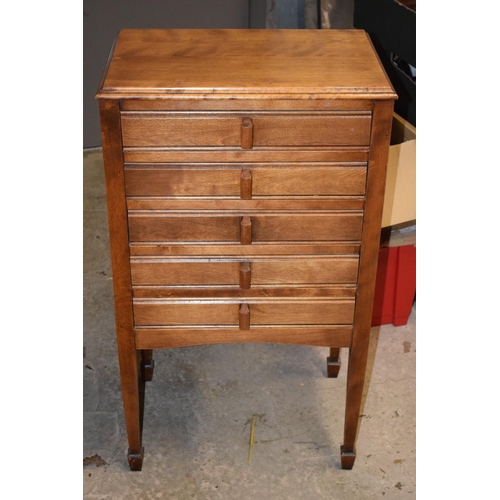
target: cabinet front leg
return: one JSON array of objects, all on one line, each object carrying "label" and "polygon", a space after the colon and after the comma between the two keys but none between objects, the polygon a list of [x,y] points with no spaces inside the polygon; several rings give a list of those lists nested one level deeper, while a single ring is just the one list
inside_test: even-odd
[{"label": "cabinet front leg", "polygon": [[139,353],[135,347],[132,288],[130,270],[129,238],[126,201],[120,103],[115,99],[99,101],[101,121],[104,166],[106,181],[107,200],[114,296],[116,332],[122,394],[129,448],[128,453],[128,462],[131,470],[141,470],[144,452],[142,445],[142,424],[144,405],[144,378],[141,373]]}]

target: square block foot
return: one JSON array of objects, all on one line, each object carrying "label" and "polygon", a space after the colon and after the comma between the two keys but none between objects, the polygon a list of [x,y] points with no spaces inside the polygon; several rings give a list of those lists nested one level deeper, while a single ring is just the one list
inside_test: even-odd
[{"label": "square block foot", "polygon": [[342,469],[348,470],[352,469],[355,461],[356,455],[355,449],[351,452],[345,452],[343,446],[341,446],[341,463]]},{"label": "square block foot", "polygon": [[146,364],[147,363],[142,363],[142,369],[144,381],[151,381],[153,377],[154,367],[154,360],[150,360],[150,362]]},{"label": "square block foot", "polygon": [[341,361],[340,357],[333,361],[331,357],[327,357],[327,376],[330,378],[337,378],[340,370],[341,365]]},{"label": "square block foot", "polygon": [[131,471],[140,471],[142,470],[142,466],[144,455],[144,449],[142,446],[139,453],[131,453],[129,448],[127,456],[128,460],[128,463]]}]

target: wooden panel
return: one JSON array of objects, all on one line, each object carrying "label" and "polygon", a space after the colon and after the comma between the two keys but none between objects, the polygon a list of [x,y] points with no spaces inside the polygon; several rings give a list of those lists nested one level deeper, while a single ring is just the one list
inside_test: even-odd
[{"label": "wooden panel", "polygon": [[222,117],[209,115],[205,117],[197,116],[192,117],[188,116],[171,118],[163,114],[122,114],[122,130],[124,146],[238,146],[241,142],[241,119],[236,116]]},{"label": "wooden panel", "polygon": [[336,257],[316,259],[267,259],[213,260],[199,259],[195,260],[159,259],[131,259],[132,285],[239,285],[240,266],[243,261],[250,265],[250,286],[260,285],[309,284],[344,283],[355,283],[357,278],[358,264],[357,256],[351,257]]},{"label": "wooden panel", "polygon": [[326,147],[321,149],[307,148],[268,148],[260,147],[256,149],[246,150],[231,148],[218,149],[174,148],[124,148],[124,159],[126,163],[153,162],[157,163],[172,162],[215,162],[219,163],[230,162],[259,162],[282,161],[298,162],[303,161],[307,162],[342,161],[366,161],[368,157],[368,147],[340,147]]},{"label": "wooden panel", "polygon": [[261,303],[251,304],[250,313],[250,321],[251,325],[281,324],[352,324],[354,316],[354,300],[350,301],[341,301],[323,302],[317,301],[309,303],[293,302],[288,302],[280,304],[272,303]]},{"label": "wooden panel", "polygon": [[117,102],[104,100],[99,102],[103,149],[103,155],[106,184],[106,189],[113,283],[116,333],[121,382],[129,447],[130,453],[140,453],[142,441],[140,415],[140,389],[138,377],[138,366],[134,332],[134,325],[129,264],[129,253],[125,191],[119,109]]},{"label": "wooden panel", "polygon": [[359,290],[356,303],[355,322],[353,334],[353,345],[350,352],[346,402],[344,441],[344,452],[354,452],[354,447],[358,426],[368,354],[377,265],[379,249],[387,164],[393,111],[393,102],[375,102],[374,111],[374,122],[371,141],[372,152],[370,156],[367,184],[367,196],[364,227],[363,231],[358,284]]},{"label": "wooden panel", "polygon": [[189,29],[174,30],[124,30],[120,31],[106,75],[99,89],[98,97],[113,97],[181,93],[221,94],[332,93],[337,97],[364,98],[382,97],[394,98],[394,92],[371,47],[364,32],[359,30],[196,30]]},{"label": "wooden panel", "polygon": [[267,243],[255,243],[250,246],[243,246],[239,244],[196,244],[196,245],[181,243],[132,243],[130,246],[130,254],[136,256],[231,256],[238,255],[248,258],[252,255],[305,255],[358,254],[360,246],[359,242],[326,242],[308,243],[310,242],[289,244],[285,243]]},{"label": "wooden panel", "polygon": [[287,325],[286,327],[273,326],[261,327],[250,326],[250,330],[242,330],[232,327],[217,327],[161,328],[136,328],[136,344],[138,349],[154,349],[235,342],[261,342],[331,347],[350,347],[352,334],[352,326],[316,326],[312,327]]},{"label": "wooden panel", "polygon": [[[228,114],[224,115],[207,113],[206,115],[175,113],[129,113],[122,113],[122,133],[124,146],[144,147],[151,146],[241,146],[241,131],[243,116]],[[287,115],[261,115],[249,114],[253,124],[253,146],[329,146],[348,145],[359,146],[368,145],[370,135],[371,113],[360,115],[355,114]]]},{"label": "wooden panel", "polygon": [[363,209],[365,200],[363,196],[342,196],[302,197],[288,197],[254,197],[250,200],[243,200],[236,197],[194,197],[177,198],[159,197],[132,197],[127,199],[127,206],[129,210],[192,210],[201,211],[208,210],[253,211],[257,210],[284,211],[294,211],[315,210],[313,211]]},{"label": "wooden panel", "polygon": [[237,285],[239,281],[239,273],[240,261],[224,261],[212,262],[204,260],[193,261],[183,260],[178,261],[152,260],[132,260],[131,265],[132,283],[135,285],[191,285],[195,284],[202,285]]},{"label": "wooden panel", "polygon": [[356,285],[343,284],[345,285],[297,285],[293,286],[289,285],[283,286],[253,286],[249,289],[244,289],[234,286],[213,286],[183,287],[161,286],[157,285],[151,286],[133,286],[133,292],[135,298],[173,298],[184,299],[188,298],[213,299],[234,299],[238,298],[244,301],[254,298],[263,298],[267,297],[280,298],[314,298],[350,299],[355,298],[356,292]]},{"label": "wooden panel", "polygon": [[229,169],[205,168],[199,166],[175,165],[167,168],[159,166],[151,168],[133,166],[128,166],[125,171],[126,191],[128,196],[220,196],[228,195],[239,196],[241,167]]},{"label": "wooden panel", "polygon": [[205,215],[193,216],[188,215],[182,216],[161,215],[148,213],[129,212],[129,234],[131,242],[150,241],[186,241],[239,242],[240,236],[240,225],[241,217],[218,215],[209,216]]},{"label": "wooden panel", "polygon": [[[247,215],[237,213],[224,215],[199,213],[195,215],[177,214],[165,214],[157,212],[129,212],[129,237],[132,242],[174,241],[195,242],[240,242],[240,225],[242,218]],[[252,231],[252,242],[279,241],[327,241],[331,240],[342,241],[360,240],[363,219],[362,212],[345,213],[303,213],[299,215],[282,213],[278,215],[274,214],[260,213],[251,215]]]},{"label": "wooden panel", "polygon": [[240,95],[229,99],[221,99],[214,96],[203,96],[197,99],[184,96],[173,96],[167,99],[128,99],[121,102],[121,109],[131,111],[159,111],[164,110],[183,111],[203,110],[212,111],[220,110],[237,111],[252,111],[261,110],[265,111],[274,110],[278,111],[295,110],[325,111],[330,110],[361,111],[369,111],[373,109],[373,103],[369,100],[344,100],[321,98],[303,100],[299,99],[283,99],[281,95],[267,96],[264,100]]},{"label": "wooden panel", "polygon": [[311,167],[288,169],[273,169],[269,168],[263,169],[250,169],[252,173],[252,194],[256,196],[284,196],[288,195],[301,196],[355,195],[361,195],[365,193],[366,173],[366,168],[353,166],[337,167],[319,167]]},{"label": "wooden panel", "polygon": [[361,236],[362,223],[363,217],[361,213],[326,214],[316,213],[308,213],[301,215],[278,215],[252,216],[253,236],[253,241],[299,241],[358,240]]},{"label": "wooden panel", "polygon": [[313,116],[295,116],[291,117],[282,115],[253,118],[254,128],[254,146],[275,146],[279,145],[290,146],[323,146],[346,145],[360,146],[369,144],[371,120],[371,115],[335,115]]},{"label": "wooden panel", "polygon": [[[244,169],[251,177],[250,196],[306,196],[361,195],[365,194],[366,167],[359,164],[308,164],[298,166],[263,164],[244,165]],[[153,196],[229,196],[240,197],[243,169],[241,165],[209,166],[203,164],[141,165],[126,165],[125,175],[127,196]]]},{"label": "wooden panel", "polygon": [[251,281],[252,285],[289,284],[305,284],[348,283],[355,283],[357,278],[358,266],[358,257],[338,257],[336,258],[297,260],[299,259],[274,261],[266,260],[251,261]]},{"label": "wooden panel", "polygon": [[[161,325],[239,325],[239,313],[241,302],[235,301],[230,302],[214,300],[181,301],[149,300],[134,299],[134,318],[136,326]],[[253,299],[245,303],[249,305],[250,311],[250,325],[309,325],[320,324],[327,325],[352,324],[354,315],[354,300],[320,300],[302,301],[298,300],[280,301],[257,301]]]}]

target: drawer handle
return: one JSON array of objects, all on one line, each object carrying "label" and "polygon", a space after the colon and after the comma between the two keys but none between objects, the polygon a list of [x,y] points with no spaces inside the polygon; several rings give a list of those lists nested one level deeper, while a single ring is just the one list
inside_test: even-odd
[{"label": "drawer handle", "polygon": [[240,243],[244,245],[248,245],[252,243],[252,224],[250,216],[245,216],[241,219],[240,226]]},{"label": "drawer handle", "polygon": [[251,285],[251,272],[250,263],[248,262],[242,262],[240,266],[239,283],[241,289],[250,289]]},{"label": "drawer handle", "polygon": [[253,145],[253,124],[251,118],[243,118],[241,125],[241,149],[252,149]]},{"label": "drawer handle", "polygon": [[249,330],[250,328],[250,312],[249,305],[247,304],[242,304],[240,305],[239,314],[239,329],[242,330]]},{"label": "drawer handle", "polygon": [[244,170],[242,170],[240,178],[240,198],[246,200],[252,199],[252,172],[247,169]]}]

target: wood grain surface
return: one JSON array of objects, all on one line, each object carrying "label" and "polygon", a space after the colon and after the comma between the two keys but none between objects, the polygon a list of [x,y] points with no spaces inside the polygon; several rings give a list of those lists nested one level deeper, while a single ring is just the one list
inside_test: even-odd
[{"label": "wood grain surface", "polygon": [[325,326],[317,325],[313,327],[288,325],[275,327],[271,326],[261,327],[251,326],[249,330],[241,330],[237,327],[223,327],[219,326],[213,327],[174,327],[168,328],[162,327],[150,328],[144,327],[136,329],[136,342],[139,349],[146,349],[174,348],[176,347],[235,342],[262,342],[285,344],[295,344],[327,347],[331,346],[342,347],[350,347],[352,335],[352,325],[331,325]]},{"label": "wood grain surface", "polygon": [[132,285],[164,285],[175,286],[194,285],[237,285],[240,281],[240,268],[244,262],[249,274],[249,286],[297,284],[305,285],[316,284],[356,283],[358,270],[358,257],[339,256],[326,258],[306,259],[290,258],[286,259],[268,258],[256,258],[243,260],[207,259],[132,259],[131,264]]},{"label": "wood grain surface", "polygon": [[393,102],[397,98],[367,34],[361,30],[124,30],[119,33],[97,93],[100,105],[109,220],[118,350],[129,447],[129,466],[138,471],[142,466],[143,450],[141,433],[144,380],[152,378],[152,349],[232,342],[269,342],[331,347],[327,373],[334,378],[340,369],[339,348],[349,347],[344,441],[341,450],[341,467],[351,469],[356,457],[355,445],[365,378]]},{"label": "wood grain surface", "polygon": [[367,34],[361,30],[174,30],[127,30],[120,32],[103,82],[98,91],[98,97],[108,96],[117,98],[144,95],[163,95],[189,93],[214,94],[305,94],[334,94],[338,97],[394,98],[392,87],[367,40]]},{"label": "wood grain surface", "polygon": [[250,199],[254,196],[298,196],[315,196],[364,195],[366,180],[366,163],[332,163],[264,164],[260,163],[245,165],[243,170],[241,164],[228,164],[220,165],[188,163],[189,164],[127,164],[125,170],[126,192],[127,196],[144,197],[157,196],[194,197],[202,196],[209,197],[232,196]]},{"label": "wood grain surface", "polygon": [[[206,300],[134,299],[134,318],[136,326],[215,325],[230,325],[237,326],[239,322],[239,310],[242,302],[237,300],[206,299]],[[250,299],[243,302],[250,307],[250,325],[303,325],[328,324],[333,325],[352,324],[354,315],[354,300],[296,299],[261,299]]]},{"label": "wood grain surface", "polygon": [[345,456],[343,466],[351,469],[355,455],[355,444],[359,423],[359,416],[363,392],[368,352],[379,247],[387,165],[393,109],[393,104],[390,100],[386,102],[376,102],[374,106],[374,122],[371,141],[371,152],[368,172],[365,216],[360,257],[360,268],[358,282],[359,289],[356,304],[355,319],[352,345],[349,356],[344,437],[342,452]]},{"label": "wood grain surface", "polygon": [[[122,127],[123,143],[125,147],[169,146],[188,146],[192,147],[215,146],[240,146],[243,150],[261,146],[336,146],[340,145],[365,146],[369,143],[371,120],[371,114],[338,113],[313,115],[296,113],[292,114],[260,114],[252,113],[250,117],[239,114],[220,114],[216,113],[196,114],[190,113],[128,112],[122,114]],[[244,146],[242,142],[242,120],[250,120],[251,128],[247,125]]]},{"label": "wood grain surface", "polygon": [[[190,214],[134,211],[129,213],[129,233],[131,242],[234,242],[240,241],[240,235],[248,239],[248,224],[241,225],[242,218],[248,217],[245,213],[231,212],[211,214],[207,213]],[[332,241],[360,240],[363,220],[363,215],[359,212],[324,213],[320,212],[295,214],[258,212],[250,215],[252,242]]]},{"label": "wood grain surface", "polygon": [[113,283],[116,332],[121,383],[130,455],[135,457],[132,466],[140,470],[142,464],[141,459],[143,450],[141,445],[142,439],[141,417],[143,409],[140,396],[139,362],[135,342],[131,283],[129,263],[129,247],[122,148],[118,102],[102,100],[100,105],[101,128],[103,143],[103,153],[106,184],[106,188]]}]

